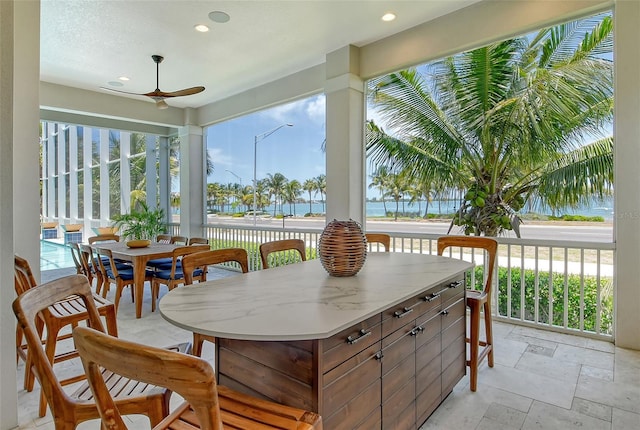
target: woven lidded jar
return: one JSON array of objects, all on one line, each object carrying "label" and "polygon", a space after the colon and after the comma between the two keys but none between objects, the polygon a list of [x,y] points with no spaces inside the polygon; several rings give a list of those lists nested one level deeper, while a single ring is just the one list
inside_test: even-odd
[{"label": "woven lidded jar", "polygon": [[322,265],[331,276],[342,277],[355,275],[361,269],[365,262],[367,250],[366,245],[366,238],[360,226],[357,222],[352,220],[344,221],[339,221],[334,219],[325,228],[319,239],[318,250],[319,257]]}]

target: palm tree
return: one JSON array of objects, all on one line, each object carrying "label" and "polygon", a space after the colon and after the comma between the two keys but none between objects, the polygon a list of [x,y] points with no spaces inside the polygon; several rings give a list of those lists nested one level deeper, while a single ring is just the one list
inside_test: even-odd
[{"label": "palm tree", "polygon": [[320,193],[321,199],[323,206],[323,214],[325,211],[325,202],[324,195],[326,192],[326,175],[322,174],[313,179],[315,181],[316,185],[316,190]]},{"label": "palm tree", "polygon": [[284,187],[283,193],[284,199],[289,205],[290,209],[289,213],[291,213],[291,208],[293,204],[293,215],[296,215],[295,207],[295,203],[297,202],[299,197],[302,190],[302,186],[301,186],[300,182],[294,179],[295,180],[288,181]]},{"label": "palm tree", "polygon": [[391,199],[395,201],[396,207],[394,217],[394,221],[397,221],[399,208],[399,203],[402,198],[403,200],[405,189],[405,177],[401,174],[389,174],[389,181],[387,187],[387,194]]},{"label": "palm tree", "polygon": [[282,199],[284,193],[285,187],[288,181],[284,175],[280,173],[271,174],[269,173],[266,181],[268,189],[270,194],[274,196],[274,211],[273,216],[275,216],[278,204],[278,201],[280,201],[282,206]]},{"label": "palm tree", "polygon": [[316,185],[313,179],[308,179],[303,182],[302,188],[309,193],[309,215],[312,215],[313,211],[312,210],[312,194],[316,189]]},{"label": "palm tree", "polygon": [[385,217],[387,214],[387,210],[385,196],[387,187],[389,180],[389,168],[385,165],[379,165],[371,176],[371,182],[368,188],[376,188],[379,192],[382,199]]},{"label": "palm tree", "polygon": [[[466,234],[495,236],[511,228],[519,235],[517,213],[528,199],[536,198],[549,207],[576,206],[594,197],[602,198],[613,190],[613,138],[607,137],[613,114],[613,64],[611,60],[613,25],[611,17],[607,14],[544,29],[531,37],[525,36],[496,43],[426,65],[426,76],[414,69],[393,73],[372,82],[372,101],[394,134],[390,135],[375,124],[369,122],[367,148],[376,165],[390,165],[417,178],[437,180],[447,186],[466,190],[460,210],[452,223],[462,226]],[[585,139],[595,139],[586,145]]]}]

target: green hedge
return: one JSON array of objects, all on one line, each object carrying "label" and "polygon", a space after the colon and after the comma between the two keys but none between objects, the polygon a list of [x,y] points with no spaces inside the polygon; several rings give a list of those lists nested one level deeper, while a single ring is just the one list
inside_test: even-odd
[{"label": "green hedge", "polygon": [[[509,273],[508,268],[498,268],[498,284],[499,288],[497,309],[499,315],[510,317],[543,324],[549,324],[549,272],[538,272],[538,321],[535,321],[535,292],[536,280],[534,271],[512,268],[510,272],[511,284],[511,315],[508,315],[508,307],[507,284]],[[584,314],[584,330],[596,333],[597,306],[598,300],[597,278],[592,276],[584,276],[583,280]],[[577,275],[566,275],[568,312],[567,317],[567,327],[573,329],[580,329],[580,295],[581,277]],[[600,278],[601,317],[600,328],[600,333],[612,333],[613,325],[613,305],[612,280],[608,278]],[[553,318],[552,325],[564,328],[565,288],[565,278],[563,274],[552,273],[552,312]],[[475,289],[482,289],[483,267],[475,267]],[[521,308],[521,289],[524,284],[524,309]]]}]

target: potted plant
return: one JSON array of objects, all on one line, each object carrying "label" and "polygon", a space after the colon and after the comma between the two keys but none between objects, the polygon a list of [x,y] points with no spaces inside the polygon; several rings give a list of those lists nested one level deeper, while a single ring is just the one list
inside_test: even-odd
[{"label": "potted plant", "polygon": [[113,217],[114,227],[119,228],[122,236],[127,240],[127,246],[134,247],[141,247],[148,246],[157,235],[164,232],[166,228],[164,211],[159,208],[151,210],[146,203],[140,201],[140,210],[133,210],[129,213],[117,215]]}]

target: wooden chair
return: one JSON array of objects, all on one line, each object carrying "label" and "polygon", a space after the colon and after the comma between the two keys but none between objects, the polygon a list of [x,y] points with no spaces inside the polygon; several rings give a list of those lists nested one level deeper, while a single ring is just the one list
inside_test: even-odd
[{"label": "wooden chair", "polygon": [[112,398],[101,373],[103,369],[128,377],[134,377],[148,383],[162,385],[179,394],[185,401],[154,429],[193,429],[220,430],[224,428],[245,429],[297,429],[301,430],[322,429],[322,418],[315,413],[274,403],[236,392],[226,387],[217,385],[215,373],[210,364],[201,358],[160,349],[116,338],[86,327],[77,327],[73,333],[91,388],[94,393],[104,428],[121,430],[128,429],[121,415],[122,411]]},{"label": "wooden chair", "polygon": [[[13,303],[13,310],[18,321],[18,325],[24,333],[28,346],[29,354],[32,358],[34,372],[40,384],[52,414],[56,430],[74,430],[79,423],[87,420],[99,418],[99,413],[86,380],[71,394],[65,392],[53,369],[48,353],[55,342],[55,338],[49,335],[46,342],[46,350],[42,349],[37,325],[40,318],[59,303],[67,302],[71,300],[80,304],[85,309],[90,326],[100,330],[104,330],[95,301],[86,277],[79,275],[70,275],[25,291]],[[105,371],[104,376],[107,380],[119,412],[126,414],[144,414],[148,416],[152,425],[159,423],[169,412],[169,401],[171,390],[136,381]],[[175,350],[188,351],[186,345],[182,345]],[[85,379],[84,372],[81,379]]]},{"label": "wooden chair", "polygon": [[101,293],[104,281],[100,269],[99,264],[96,259],[93,249],[91,245],[85,244],[80,244],[80,250],[81,256],[83,263],[86,267],[87,272],[92,275],[88,277],[90,284],[93,284],[93,279],[96,279],[96,295]]},{"label": "wooden chair", "polygon": [[[116,284],[116,289],[114,302],[116,311],[117,312],[123,289],[130,285],[132,303],[135,301],[134,292],[134,278],[133,269],[129,266],[119,266],[113,258],[111,250],[102,248],[95,248],[98,256],[97,260],[104,280],[103,291],[103,297],[108,291],[111,283]],[[152,271],[147,271],[145,278],[146,281],[151,281],[153,276]],[[142,298],[137,299],[142,301]]]},{"label": "wooden chair", "polygon": [[[184,281],[185,285],[191,285],[194,279],[193,275],[197,268],[205,268],[210,265],[226,263],[227,262],[235,262],[239,264],[243,274],[249,271],[248,255],[245,249],[241,248],[227,248],[193,253],[186,256],[182,259],[182,267],[184,274]],[[193,347],[192,352],[194,355],[201,356],[202,347],[205,340],[215,344],[216,337],[193,332]]]},{"label": "wooden chair", "polygon": [[171,239],[171,235],[169,234],[158,234],[156,238],[156,242],[161,243],[170,243]]},{"label": "wooden chair", "polygon": [[209,239],[205,238],[193,237],[191,238],[189,238],[188,245],[201,244],[209,244]]},{"label": "wooden chair", "polygon": [[379,245],[374,247],[374,244],[379,244],[383,246],[385,252],[389,252],[391,245],[391,239],[390,235],[382,233],[367,233],[365,234],[367,242],[369,251],[376,251],[379,249]]},{"label": "wooden chair", "polygon": [[105,235],[101,235],[93,236],[88,238],[88,242],[90,245],[99,242],[119,242],[120,240],[120,236],[116,234],[103,234]]},{"label": "wooden chair", "polygon": [[[65,297],[50,305],[40,313],[39,320],[34,322],[35,332],[42,343],[43,329],[46,325],[45,356],[51,365],[69,360],[78,357],[77,351],[73,349],[63,353],[56,354],[56,347],[58,342],[70,338],[70,334],[60,334],[63,329],[69,326],[73,327],[89,318],[86,307],[82,301],[74,297]],[[16,286],[16,292],[19,297],[27,291],[37,287],[35,279],[29,265],[28,261],[15,255],[14,267]],[[19,324],[16,330],[16,345],[18,349],[18,353],[25,362],[25,371],[24,388],[28,391],[32,391],[34,384],[34,376],[32,372],[32,353],[29,346],[25,349],[22,343],[23,333]],[[99,315],[105,318],[108,332],[117,337],[116,310],[114,304],[94,294],[93,300]],[[84,379],[84,375],[77,375],[60,381],[60,385],[68,385]],[[40,402],[39,416],[44,416],[46,410],[45,395],[43,391]],[[86,278],[83,274],[77,276]]]},{"label": "wooden chair", "polygon": [[[297,251],[300,257],[301,261],[306,261],[306,247],[304,241],[300,239],[287,239],[283,240],[278,240],[264,243],[260,245],[259,250],[263,269],[269,268],[268,259],[269,254],[278,252],[289,251]],[[292,254],[291,253],[287,253],[287,257]],[[282,264],[274,264],[278,266]]]},{"label": "wooden chair", "polygon": [[72,241],[69,245],[73,262],[75,266],[77,274],[83,274],[87,277],[87,273],[85,273],[85,269],[82,264],[81,260],[79,244]]},{"label": "wooden chair", "polygon": [[171,244],[184,245],[184,246],[188,245],[188,238],[184,236],[180,236],[176,235],[177,236],[171,236],[170,242]]},{"label": "wooden chair", "polygon": [[[155,311],[156,304],[159,293],[159,288],[160,284],[167,285],[168,290],[170,291],[177,286],[184,283],[184,274],[181,261],[182,257],[190,254],[209,250],[209,245],[193,245],[191,246],[182,246],[178,247],[173,250],[172,263],[170,268],[161,268],[152,272],[151,286],[152,296],[152,311]],[[191,276],[201,279],[206,279],[206,272],[200,269]]]},{"label": "wooden chair", "polygon": [[[470,344],[470,359],[466,361],[470,369],[470,390],[475,392],[477,387],[478,367],[483,358],[488,357],[488,367],[494,367],[491,305],[491,295],[492,281],[497,255],[498,244],[494,239],[474,236],[445,236],[438,238],[437,249],[438,255],[443,255],[445,248],[454,247],[481,249],[485,250],[488,257],[488,263],[485,267],[485,276],[486,280],[482,291],[472,289],[466,291],[466,304],[470,309],[470,330],[467,340]],[[485,332],[485,341],[480,340],[480,318],[481,310],[484,314]]]}]

